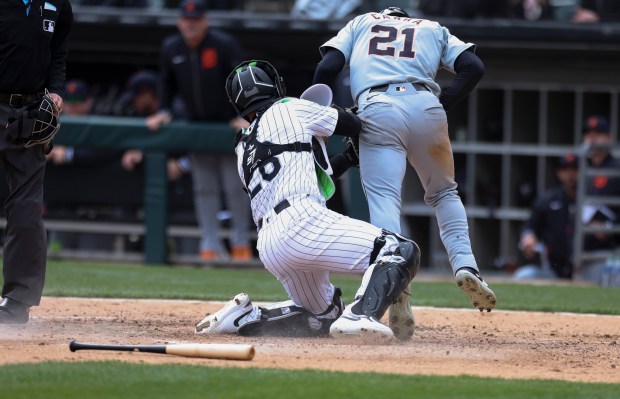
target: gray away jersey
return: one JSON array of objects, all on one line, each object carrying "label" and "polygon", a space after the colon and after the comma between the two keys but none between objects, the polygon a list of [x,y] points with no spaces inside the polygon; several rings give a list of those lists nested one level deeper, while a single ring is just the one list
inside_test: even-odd
[{"label": "gray away jersey", "polygon": [[[265,162],[253,172],[248,189],[251,193],[261,186],[251,200],[252,215],[255,223],[282,201],[293,197],[307,194],[322,199],[317,180],[313,153],[305,151],[299,152],[290,152],[286,151]],[[264,112],[260,119],[258,128],[257,139],[261,142],[270,142],[276,144],[284,144],[298,142],[311,143],[313,136],[322,137],[328,137],[332,135],[336,126],[338,115],[336,109],[322,106],[312,102],[295,98],[286,98],[276,103]],[[244,141],[240,141],[235,150],[237,157],[238,170],[240,177],[244,182],[243,154],[246,150]],[[256,126],[255,120],[244,134],[249,134]]]},{"label": "gray away jersey", "polygon": [[320,48],[321,54],[325,53],[326,47],[336,48],[344,54],[347,64],[351,66],[351,94],[355,100],[365,89],[390,83],[400,83],[405,82],[426,84],[438,97],[441,89],[435,81],[436,72],[442,68],[454,73],[454,62],[460,53],[475,45],[463,42],[451,34],[448,29],[433,21],[421,19],[382,15],[378,13],[367,13],[354,18],[333,37]]}]

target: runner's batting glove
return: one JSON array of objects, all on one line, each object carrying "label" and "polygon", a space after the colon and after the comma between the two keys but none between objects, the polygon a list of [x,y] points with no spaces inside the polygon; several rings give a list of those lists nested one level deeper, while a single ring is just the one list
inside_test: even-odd
[{"label": "runner's batting glove", "polygon": [[351,107],[345,109],[346,112],[349,112],[355,115],[357,115],[358,109],[359,108],[355,105]]},{"label": "runner's batting glove", "polygon": [[332,103],[330,107],[334,108],[340,111],[343,111],[351,113],[355,115],[357,115],[358,107],[355,105],[351,107],[347,108],[343,108],[340,106],[334,103]]}]

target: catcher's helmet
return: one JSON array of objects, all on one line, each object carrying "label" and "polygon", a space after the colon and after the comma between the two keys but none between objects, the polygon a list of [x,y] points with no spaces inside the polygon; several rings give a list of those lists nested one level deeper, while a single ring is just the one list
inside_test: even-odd
[{"label": "catcher's helmet", "polygon": [[272,104],[277,100],[285,96],[285,87],[282,79],[275,68],[268,61],[254,60],[250,60],[242,63],[236,67],[228,77],[226,83],[226,91],[229,99],[235,109],[240,116],[245,118],[250,113]]},{"label": "catcher's helmet", "polygon": [[399,7],[389,7],[380,12],[382,15],[399,16],[406,17],[410,17],[409,14]]}]

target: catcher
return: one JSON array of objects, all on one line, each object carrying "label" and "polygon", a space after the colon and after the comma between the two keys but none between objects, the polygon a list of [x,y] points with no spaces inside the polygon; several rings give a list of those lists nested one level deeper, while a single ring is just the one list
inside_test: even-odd
[{"label": "catcher", "polygon": [[[275,68],[267,61],[245,61],[229,75],[226,84],[227,94],[237,113],[251,123],[249,127],[238,134],[236,148],[239,175],[250,197],[253,218],[258,228],[258,253],[266,268],[282,283],[291,300],[264,307],[253,306],[247,293],[239,293],[216,314],[209,314],[196,325],[196,333],[238,333],[242,335],[299,336],[307,337],[331,335],[335,337],[355,336],[370,340],[409,339],[413,333],[414,317],[390,317],[390,327],[380,321],[385,312],[407,288],[419,269],[420,251],[416,243],[399,235],[329,210],[325,204],[334,191],[333,180],[359,161],[352,146],[348,145],[344,152],[328,160],[323,140],[334,134],[356,137],[361,129],[360,119],[353,113],[301,99],[285,97],[284,83]],[[341,291],[329,281],[330,272],[364,274],[353,302],[346,306],[341,299]],[[404,302],[393,307],[400,315],[411,315],[409,302]]]}]

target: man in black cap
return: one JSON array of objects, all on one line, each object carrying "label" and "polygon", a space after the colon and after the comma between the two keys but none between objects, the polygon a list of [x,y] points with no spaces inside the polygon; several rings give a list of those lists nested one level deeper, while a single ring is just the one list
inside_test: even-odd
[{"label": "man in black cap", "polygon": [[[613,168],[620,167],[620,163],[613,156],[610,151],[613,143],[613,139],[607,119],[601,116],[594,115],[587,117],[584,121],[582,130],[583,136],[583,142],[592,146],[588,154],[589,163],[592,167],[601,168]],[[607,194],[606,191],[617,192],[620,187],[611,187],[595,194]],[[604,189],[607,185],[598,184],[598,189]]]},{"label": "man in black cap", "polygon": [[[94,97],[91,92],[89,85],[83,80],[79,79],[71,79],[66,82],[65,89],[64,114],[73,116],[88,115],[92,113],[94,102]],[[47,160],[55,165],[71,164],[82,165],[100,162],[98,151],[93,149],[76,149],[73,147],[68,147],[61,145],[55,145],[47,156]]]},{"label": "man in black cap", "polygon": [[159,110],[158,87],[158,77],[157,73],[150,70],[138,70],[130,76],[126,84],[126,89],[114,104],[113,115],[120,116],[146,117],[154,114]]},{"label": "man in black cap", "polygon": [[[592,146],[588,152],[588,167],[595,169],[616,169],[620,168],[620,160],[616,159],[611,152],[613,143],[613,139],[607,119],[601,116],[590,116],[585,119],[583,125],[583,142]],[[601,173],[600,175],[591,176],[587,178],[586,193],[589,196],[620,196],[620,179],[608,176]],[[604,218],[597,218],[601,221],[613,222],[617,221],[620,211],[617,207],[609,206],[609,210]],[[611,242],[599,248],[602,249],[607,249],[611,247]],[[598,222],[595,217],[593,223]],[[601,240],[604,235],[599,235]]]},{"label": "man in black cap", "polygon": [[556,176],[560,184],[551,188],[546,192],[535,202],[529,218],[526,222],[521,233],[519,247],[527,264],[516,271],[514,277],[520,279],[561,278],[568,279],[572,278],[573,272],[572,254],[575,208],[575,201],[577,189],[577,182],[578,160],[572,152],[558,159],[556,167]]},{"label": "man in black cap", "polygon": [[[124,109],[126,116],[146,117],[157,113],[160,107],[160,103],[157,94],[158,76],[155,72],[147,70],[142,70],[131,75],[128,81],[128,89],[119,102],[120,107]],[[168,177],[170,181],[176,180],[186,173],[191,172],[191,166],[188,155],[183,154],[183,156],[174,157],[169,159],[167,163]],[[129,171],[133,171],[137,165],[141,164],[143,159],[143,154],[141,150],[135,149],[130,149],[124,152],[121,162],[123,168]]]},{"label": "man in black cap", "polygon": [[[161,47],[159,87],[160,111],[147,119],[147,126],[153,131],[172,120],[172,100],[177,95],[183,100],[187,120],[192,121],[228,123],[233,130],[239,130],[248,123],[238,117],[229,102],[224,87],[229,72],[246,58],[236,38],[209,26],[209,20],[205,14],[205,4],[199,0],[185,0],[180,7],[181,16],[176,20],[180,34],[167,38]],[[231,222],[230,255],[233,260],[247,261],[253,257],[249,239],[250,208],[248,198],[242,192],[242,187],[237,174],[236,157],[232,151],[228,154],[219,154],[199,152],[190,153],[196,216],[201,232],[200,257],[204,262],[227,258],[228,254],[219,238],[220,225],[216,214],[222,209],[220,191],[224,191],[227,208],[232,213]]]}]

